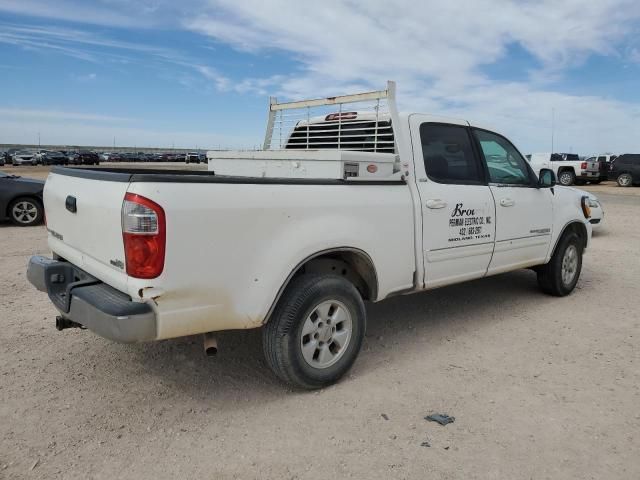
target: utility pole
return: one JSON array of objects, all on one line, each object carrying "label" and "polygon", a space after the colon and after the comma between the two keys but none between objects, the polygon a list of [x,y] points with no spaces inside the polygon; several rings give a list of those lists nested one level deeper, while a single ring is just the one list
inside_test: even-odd
[{"label": "utility pole", "polygon": [[116,140],[114,135],[113,140],[113,148],[115,152],[116,144]]},{"label": "utility pole", "polygon": [[554,138],[555,118],[555,108],[552,107],[552,111],[551,130],[551,152],[553,155],[554,151]]},{"label": "utility pole", "polygon": [[40,149],[41,144],[40,135],[40,131],[38,131],[38,148]]}]

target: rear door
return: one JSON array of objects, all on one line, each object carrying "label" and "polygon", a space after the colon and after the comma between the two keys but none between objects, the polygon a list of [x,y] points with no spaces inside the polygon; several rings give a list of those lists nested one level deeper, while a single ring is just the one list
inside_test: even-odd
[{"label": "rear door", "polygon": [[121,290],[125,290],[127,278],[124,270],[125,262],[121,220],[121,212],[123,200],[129,185],[127,174],[113,174],[114,181],[51,173],[48,178],[44,190],[44,202],[49,242],[52,251],[91,274]]},{"label": "rear door", "polygon": [[492,132],[474,128],[473,133],[483,157],[488,173],[489,185],[496,205],[495,246],[488,273],[493,274],[541,263],[545,260],[550,243],[553,214],[552,207],[552,191],[548,188],[537,188],[537,178],[522,155],[506,138]]},{"label": "rear door", "polygon": [[640,155],[635,155],[635,154],[630,156],[630,165],[634,184],[635,183],[640,182]]},{"label": "rear door", "polygon": [[485,276],[492,255],[495,228],[494,223],[495,207],[476,148],[473,142],[467,122],[451,123],[440,123],[425,115],[411,115],[410,122],[418,189],[421,200],[423,220],[423,246],[425,269],[425,286],[429,288]]}]

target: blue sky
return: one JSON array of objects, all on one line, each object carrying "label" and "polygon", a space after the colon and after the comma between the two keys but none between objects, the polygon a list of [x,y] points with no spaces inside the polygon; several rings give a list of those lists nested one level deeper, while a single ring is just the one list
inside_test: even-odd
[{"label": "blue sky", "polygon": [[38,132],[43,143],[112,145],[170,147],[252,147],[261,143],[269,94],[284,98],[314,97],[382,88],[388,78],[397,81],[401,109],[461,117],[492,127],[508,135],[525,152],[550,150],[552,109],[556,119],[556,149],[581,153],[640,151],[640,6],[636,0],[562,1],[536,1],[478,0],[472,3],[399,0],[391,10],[388,1],[369,0],[364,8],[350,1],[326,0],[315,2],[286,1],[164,0],[55,0],[0,0],[0,143],[37,142]]}]

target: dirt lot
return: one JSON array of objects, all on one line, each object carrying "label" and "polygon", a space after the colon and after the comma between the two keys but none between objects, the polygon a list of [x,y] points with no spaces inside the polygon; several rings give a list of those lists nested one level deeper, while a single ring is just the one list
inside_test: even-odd
[{"label": "dirt lot", "polygon": [[[590,188],[605,202],[605,227],[594,236],[577,290],[568,298],[550,298],[538,292],[533,272],[521,271],[368,306],[369,329],[364,348],[351,373],[339,384],[322,391],[309,393],[288,390],[273,377],[262,359],[259,331],[225,333],[219,336],[220,355],[213,359],[204,357],[199,336],[144,345],[119,345],[80,330],[54,331],[55,311],[45,295],[34,290],[25,280],[25,265],[30,254],[47,253],[44,227],[21,229],[0,223],[0,320],[0,478],[154,478],[271,478],[278,479],[353,478],[640,479],[640,188],[626,189],[604,185]],[[456,416],[455,423],[442,427],[422,419],[432,411]]]}]

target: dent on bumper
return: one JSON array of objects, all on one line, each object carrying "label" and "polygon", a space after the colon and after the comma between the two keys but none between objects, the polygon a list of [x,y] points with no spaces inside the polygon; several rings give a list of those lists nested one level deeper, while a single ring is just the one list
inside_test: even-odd
[{"label": "dent on bumper", "polygon": [[[145,303],[133,302],[129,296],[92,277],[77,267],[67,262],[62,262],[39,256],[35,256],[30,259],[27,272],[27,278],[38,290],[46,292],[63,317],[80,324],[106,338],[119,342],[127,343],[154,340],[157,336],[156,316],[151,306]],[[68,312],[64,306],[68,304]]]}]

